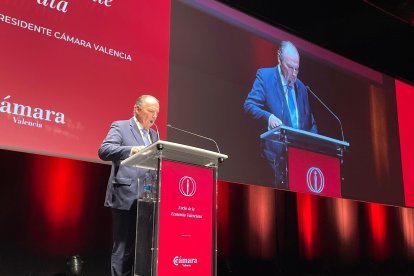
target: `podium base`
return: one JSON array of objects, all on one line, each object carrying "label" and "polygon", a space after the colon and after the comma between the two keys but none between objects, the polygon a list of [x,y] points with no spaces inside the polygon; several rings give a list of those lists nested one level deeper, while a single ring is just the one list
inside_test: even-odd
[{"label": "podium base", "polygon": [[152,265],[154,254],[153,242],[155,205],[156,201],[145,201],[139,198],[137,206],[137,223],[136,244],[134,276],[146,276],[153,275]]}]

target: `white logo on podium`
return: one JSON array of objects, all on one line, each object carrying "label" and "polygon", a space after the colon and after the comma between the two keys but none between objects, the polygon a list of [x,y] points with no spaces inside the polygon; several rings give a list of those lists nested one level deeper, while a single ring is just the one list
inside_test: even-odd
[{"label": "white logo on podium", "polygon": [[195,180],[191,177],[187,176],[185,176],[181,178],[179,182],[179,189],[182,195],[185,196],[190,197],[194,195],[196,191],[196,184]]},{"label": "white logo on podium", "polygon": [[180,265],[184,267],[190,267],[194,264],[198,264],[198,259],[196,258],[184,258],[180,256],[175,256],[173,259],[173,263],[175,266],[179,266]]},{"label": "white logo on podium", "polygon": [[316,193],[320,193],[323,191],[324,187],[324,176],[322,172],[319,168],[315,167],[312,167],[308,170],[307,175],[307,183],[308,187],[312,192]]}]

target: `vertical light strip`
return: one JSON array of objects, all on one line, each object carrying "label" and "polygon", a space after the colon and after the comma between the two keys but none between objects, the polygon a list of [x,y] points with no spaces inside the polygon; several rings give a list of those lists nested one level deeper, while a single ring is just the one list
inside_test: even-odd
[{"label": "vertical light strip", "polygon": [[400,212],[401,216],[401,227],[403,234],[404,239],[404,243],[406,250],[407,257],[412,260],[414,260],[414,209],[408,208],[398,208],[397,210]]},{"label": "vertical light strip", "polygon": [[217,243],[219,254],[226,256],[229,254],[230,246],[229,232],[230,216],[230,183],[222,181],[218,181],[218,200],[217,205],[218,203],[217,234]]},{"label": "vertical light strip", "polygon": [[81,226],[85,203],[87,186],[83,162],[60,158],[41,156],[33,156],[31,167],[32,173],[31,184],[31,210],[28,210],[31,217],[30,235],[37,238],[32,242],[36,246],[56,254],[64,254],[80,248],[83,241],[81,237],[84,231]]},{"label": "vertical light strip", "polygon": [[389,250],[387,242],[387,236],[388,232],[387,223],[387,215],[385,206],[383,205],[372,203],[367,203],[368,218],[370,231],[371,243],[371,247],[373,258],[380,261],[386,259],[389,254]]},{"label": "vertical light strip", "polygon": [[249,252],[253,257],[264,258],[270,258],[274,256],[275,252],[275,197],[275,192],[267,187],[261,187],[252,185],[247,188],[247,197],[248,207],[247,205],[249,231],[248,232],[248,242]]},{"label": "vertical light strip", "polygon": [[374,156],[373,162],[375,166],[376,175],[377,177],[376,181],[378,186],[382,186],[382,184],[390,180],[389,162],[389,158],[387,149],[389,148],[388,133],[389,131],[387,127],[388,122],[386,115],[387,103],[384,95],[384,91],[382,91],[377,87],[372,85],[370,88],[370,118],[372,138],[373,158]]},{"label": "vertical light strip", "polygon": [[317,197],[312,195],[297,193],[298,230],[299,240],[299,244],[302,248],[304,256],[307,260],[314,260],[318,253],[320,245],[316,244],[315,237],[317,233],[318,229],[318,213],[316,201]]},{"label": "vertical light strip", "polygon": [[358,207],[357,202],[345,199],[332,199],[333,207],[334,212],[333,212],[336,229],[338,234],[339,240],[338,250],[343,260],[350,261],[358,259],[359,255],[359,247],[358,224]]}]

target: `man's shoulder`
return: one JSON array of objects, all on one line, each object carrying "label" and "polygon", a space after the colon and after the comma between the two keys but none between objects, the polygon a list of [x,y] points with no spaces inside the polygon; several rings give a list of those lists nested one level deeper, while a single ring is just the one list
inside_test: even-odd
[{"label": "man's shoulder", "polygon": [[267,75],[275,74],[276,70],[276,67],[269,67],[265,68],[259,68],[257,71],[260,73]]},{"label": "man's shoulder", "polygon": [[113,125],[117,125],[121,127],[125,126],[129,126],[131,123],[131,119],[127,119],[129,120],[119,120],[112,122]]},{"label": "man's shoulder", "polygon": [[262,80],[265,82],[271,81],[275,78],[277,70],[277,67],[272,67],[268,68],[261,68],[257,70],[257,76]]}]

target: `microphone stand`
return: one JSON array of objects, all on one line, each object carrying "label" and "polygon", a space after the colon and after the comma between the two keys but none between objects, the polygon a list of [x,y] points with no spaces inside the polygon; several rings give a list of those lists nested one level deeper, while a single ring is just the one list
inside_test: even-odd
[{"label": "microphone stand", "polygon": [[170,124],[167,124],[167,127],[169,127],[173,129],[187,133],[198,137],[206,139],[213,142],[215,144],[219,154],[220,153],[221,153],[219,149],[218,145],[215,140],[212,139],[195,133],[188,131],[175,127]]},{"label": "microphone stand", "polygon": [[318,97],[310,88],[309,86],[306,86],[307,90],[324,106],[339,123],[342,137],[342,141],[345,141],[344,136],[344,134],[342,124],[340,120],[336,114]]}]

